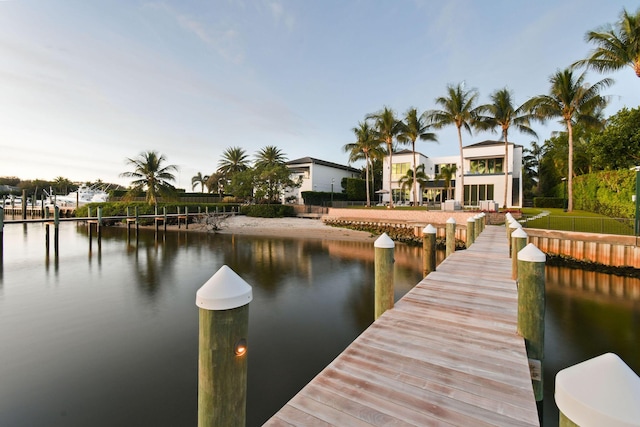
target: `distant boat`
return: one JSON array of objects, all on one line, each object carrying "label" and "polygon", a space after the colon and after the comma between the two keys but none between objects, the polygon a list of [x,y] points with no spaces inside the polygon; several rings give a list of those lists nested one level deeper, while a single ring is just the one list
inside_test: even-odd
[{"label": "distant boat", "polygon": [[60,207],[75,207],[76,205],[81,206],[90,203],[108,202],[108,193],[102,189],[95,186],[90,187],[86,185],[82,185],[75,191],[71,192],[66,195],[57,195],[51,194],[49,195],[48,204],[52,205],[56,205]]}]

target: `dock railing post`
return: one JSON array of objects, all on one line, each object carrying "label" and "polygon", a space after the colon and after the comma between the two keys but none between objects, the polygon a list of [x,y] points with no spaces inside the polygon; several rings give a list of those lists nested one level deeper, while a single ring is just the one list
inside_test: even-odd
[{"label": "dock railing post", "polygon": [[540,402],[543,398],[543,376],[544,342],[545,294],[545,267],[546,255],[531,243],[517,253],[518,261],[518,316],[517,329],[519,334],[524,338],[531,374],[534,393],[536,401]]},{"label": "dock railing post", "polygon": [[100,207],[97,207],[97,234],[98,242],[99,246],[101,244],[102,224],[102,206],[98,206]]},{"label": "dock railing post", "polygon": [[446,243],[446,257],[450,256],[455,251],[456,243],[455,233],[456,229],[456,220],[451,216],[446,222],[446,237],[445,235]]},{"label": "dock railing post", "polygon": [[468,249],[473,243],[475,239],[475,230],[476,220],[474,217],[470,217],[467,219],[466,240],[466,248]]},{"label": "dock railing post", "polygon": [[188,229],[189,219],[189,215],[188,206],[185,206],[185,230]]},{"label": "dock railing post", "polygon": [[584,427],[607,426],[640,426],[640,379],[628,365],[618,356],[612,353],[607,353],[573,366],[563,369],[556,374],[555,388],[555,398],[559,411],[559,427],[566,427],[580,426]]},{"label": "dock railing post", "polygon": [[196,304],[199,308],[199,345],[198,368],[198,427],[241,426],[246,425],[248,311],[252,296],[252,288],[232,270],[224,264],[196,293]]},{"label": "dock railing post", "polygon": [[426,276],[428,273],[436,270],[436,237],[437,229],[433,225],[429,224],[423,229],[423,274]]},{"label": "dock railing post", "polygon": [[522,226],[517,220],[513,219],[509,225],[508,228],[509,251],[509,255],[511,258],[512,250],[512,242],[513,244],[512,238],[512,234],[516,229],[521,228],[522,228]]},{"label": "dock railing post", "polygon": [[23,189],[22,191],[21,208],[22,214],[22,218],[24,221],[27,217],[27,201],[26,190]]},{"label": "dock railing post", "polygon": [[512,264],[512,279],[515,280],[518,278],[518,254],[527,244],[528,235],[522,228],[518,228],[514,231],[513,231],[511,236],[512,240],[512,248],[511,252]]},{"label": "dock railing post", "polygon": [[375,293],[374,320],[380,317],[387,309],[391,309],[394,304],[394,252],[395,244],[391,238],[384,232],[374,243],[375,251]]},{"label": "dock railing post", "polygon": [[166,234],[167,228],[167,210],[166,206],[163,206],[163,230]]}]

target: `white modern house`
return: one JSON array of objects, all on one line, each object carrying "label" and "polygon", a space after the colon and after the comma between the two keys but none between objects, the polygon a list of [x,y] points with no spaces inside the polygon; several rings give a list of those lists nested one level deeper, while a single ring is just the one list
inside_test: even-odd
[{"label": "white modern house", "polygon": [[[508,158],[505,166],[505,145],[503,141],[492,141],[488,140],[463,147],[463,162],[461,166],[459,154],[441,157],[428,157],[416,151],[416,165],[424,165],[424,171],[429,181],[422,189],[418,203],[441,203],[451,199],[462,201],[465,207],[481,207],[482,203],[493,201],[502,207],[505,187],[504,171],[506,166],[508,174],[506,207],[521,207],[523,198],[522,177],[523,161],[522,146],[508,142]],[[401,180],[413,167],[413,154],[409,149],[393,153],[393,164],[389,166],[389,157],[385,157],[383,165],[383,202],[388,203],[392,196],[394,203],[414,203],[412,189],[402,186]],[[457,169],[447,188],[447,183],[442,177],[443,168],[451,168],[453,164]],[[459,186],[461,173],[464,173],[464,190]],[[391,188],[389,188],[389,176],[391,172]]]},{"label": "white modern house", "polygon": [[351,167],[309,157],[299,158],[285,163],[291,172],[291,177],[293,180],[300,181],[302,185],[298,188],[292,189],[286,192],[283,197],[284,201],[295,197],[294,203],[303,204],[302,192],[307,191],[329,192],[340,193],[344,190],[341,185],[342,178],[360,178],[360,170]]}]

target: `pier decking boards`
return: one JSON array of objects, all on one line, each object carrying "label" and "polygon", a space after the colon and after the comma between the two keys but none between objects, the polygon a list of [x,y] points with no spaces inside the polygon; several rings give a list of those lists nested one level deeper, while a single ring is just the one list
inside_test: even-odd
[{"label": "pier decking boards", "polygon": [[524,342],[517,334],[517,294],[515,281],[511,279],[511,261],[508,255],[508,242],[504,227],[488,226],[469,249],[456,252],[449,257],[366,330],[341,354],[264,425],[271,426],[418,426],[444,425],[465,426],[539,426]]}]

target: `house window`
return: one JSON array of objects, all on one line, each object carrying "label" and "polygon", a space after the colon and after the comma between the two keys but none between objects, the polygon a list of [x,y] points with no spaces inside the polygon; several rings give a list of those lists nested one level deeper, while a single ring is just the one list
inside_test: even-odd
[{"label": "house window", "polygon": [[498,158],[474,159],[470,160],[470,172],[473,174],[495,174],[503,172],[503,163],[504,158]]},{"label": "house window", "polygon": [[494,200],[494,184],[481,184],[479,185],[465,185],[464,190],[464,205],[471,206],[475,206],[479,205],[479,201],[490,200]]},{"label": "house window", "polygon": [[392,181],[396,181],[400,180],[401,177],[405,176],[408,171],[411,170],[411,164],[409,163],[394,163],[392,166]]}]

